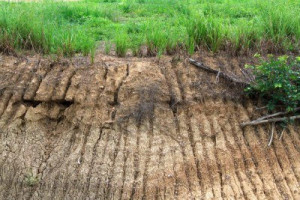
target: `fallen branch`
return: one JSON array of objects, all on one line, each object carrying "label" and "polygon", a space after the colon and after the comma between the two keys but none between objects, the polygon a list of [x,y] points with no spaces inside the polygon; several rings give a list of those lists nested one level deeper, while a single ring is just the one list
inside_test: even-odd
[{"label": "fallen branch", "polygon": [[269,108],[267,107],[269,106],[265,106],[263,107],[256,107],[255,110],[261,110]]},{"label": "fallen branch", "polygon": [[238,79],[228,75],[226,73],[216,70],[213,69],[207,66],[200,62],[197,62],[196,60],[189,58],[189,62],[195,66],[204,70],[208,72],[213,73],[217,75],[217,77],[221,77],[232,82],[245,86],[248,86],[249,84],[248,82],[242,81]]},{"label": "fallen branch", "polygon": [[[281,115],[285,115],[291,113],[288,111],[284,111],[286,112],[279,112],[269,115],[264,116],[259,118],[253,121],[258,121],[266,119],[273,117],[280,116]],[[300,107],[296,108],[295,108],[294,112],[295,112],[300,110]]]},{"label": "fallen branch", "polygon": [[241,123],[241,126],[242,128],[246,126],[250,126],[262,124],[281,121],[291,120],[300,119],[300,115],[298,115],[289,117],[276,118],[261,120],[253,120],[255,121]]}]

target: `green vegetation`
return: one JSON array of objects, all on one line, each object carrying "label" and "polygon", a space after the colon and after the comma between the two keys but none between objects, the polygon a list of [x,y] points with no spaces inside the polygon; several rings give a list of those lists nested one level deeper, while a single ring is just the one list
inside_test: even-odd
[{"label": "green vegetation", "polygon": [[249,94],[257,94],[269,103],[267,105],[269,110],[273,110],[277,107],[283,107],[286,111],[291,112],[296,108],[300,106],[300,57],[294,58],[288,58],[288,56],[283,56],[276,58],[270,55],[268,60],[264,60],[259,56],[260,61],[260,65],[250,66],[246,66],[254,70],[255,80],[246,90]]},{"label": "green vegetation", "polygon": [[24,182],[26,185],[32,187],[38,184],[39,180],[38,177],[35,176],[31,173],[29,173],[25,175]]},{"label": "green vegetation", "polygon": [[267,1],[261,0],[86,0],[75,2],[44,1],[37,3],[14,3],[0,2],[0,52],[10,52],[23,49],[29,49],[48,54],[54,53],[70,56],[80,52],[86,55],[95,52],[98,41],[106,41],[105,51],[109,51],[111,47],[115,45],[117,55],[124,56],[129,48],[135,55],[139,55],[140,47],[147,45],[149,55],[154,55],[167,53],[171,54],[180,49],[193,53],[197,47],[205,48],[214,52],[225,50],[234,55],[247,53],[251,51],[257,51],[265,53],[274,52],[299,51],[300,27],[300,0],[271,0]]}]

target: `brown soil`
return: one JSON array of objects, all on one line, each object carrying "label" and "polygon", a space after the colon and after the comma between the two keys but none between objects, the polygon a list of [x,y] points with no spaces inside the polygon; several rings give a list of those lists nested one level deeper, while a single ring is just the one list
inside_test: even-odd
[{"label": "brown soil", "polygon": [[[281,129],[277,129],[272,146],[267,147],[271,126],[264,126],[240,128],[240,123],[258,116],[254,103],[240,96],[239,89],[233,84],[221,79],[217,82],[216,77],[182,61],[166,57],[160,58],[130,58],[124,59],[101,55],[97,55],[94,64],[89,64],[86,58],[75,58],[70,61],[51,62],[37,57],[20,58],[0,56],[0,199],[252,199],[300,199],[300,126],[290,126],[284,132],[282,140],[278,140]],[[243,78],[241,70],[246,58],[228,58],[203,55],[195,58],[214,68],[223,70]]]}]

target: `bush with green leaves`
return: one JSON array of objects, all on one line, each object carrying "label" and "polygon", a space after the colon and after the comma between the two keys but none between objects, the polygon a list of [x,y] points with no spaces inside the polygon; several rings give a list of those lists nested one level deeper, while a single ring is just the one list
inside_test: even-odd
[{"label": "bush with green leaves", "polygon": [[255,56],[259,58],[260,64],[252,66],[248,65],[247,64],[246,68],[251,68],[255,76],[255,80],[246,88],[246,92],[251,95],[256,94],[260,96],[263,100],[267,102],[267,106],[269,110],[273,110],[278,107],[290,112],[294,111],[295,108],[300,106],[300,57],[295,57],[281,56],[277,58],[271,55],[268,56],[268,59],[264,59],[259,55]]}]

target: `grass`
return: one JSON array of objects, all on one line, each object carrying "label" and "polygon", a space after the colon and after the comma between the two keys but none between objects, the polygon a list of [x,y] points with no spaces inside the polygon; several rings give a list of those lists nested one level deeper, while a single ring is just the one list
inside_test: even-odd
[{"label": "grass", "polygon": [[141,46],[148,46],[148,55],[173,54],[179,49],[187,51],[191,54],[198,48],[204,48],[212,52],[225,51],[233,55],[244,54],[254,51],[262,53],[284,53],[290,51],[299,52],[300,40],[300,2],[296,0],[271,0],[267,1],[259,0],[84,0],[76,2],[60,2],[42,1],[38,3],[16,3],[0,2],[0,51],[9,52],[27,49],[46,54],[61,54],[69,57],[76,53],[91,54],[95,51],[100,41],[106,41],[105,50],[108,53],[114,44],[117,55],[125,56],[129,48],[135,55],[139,55]]}]

